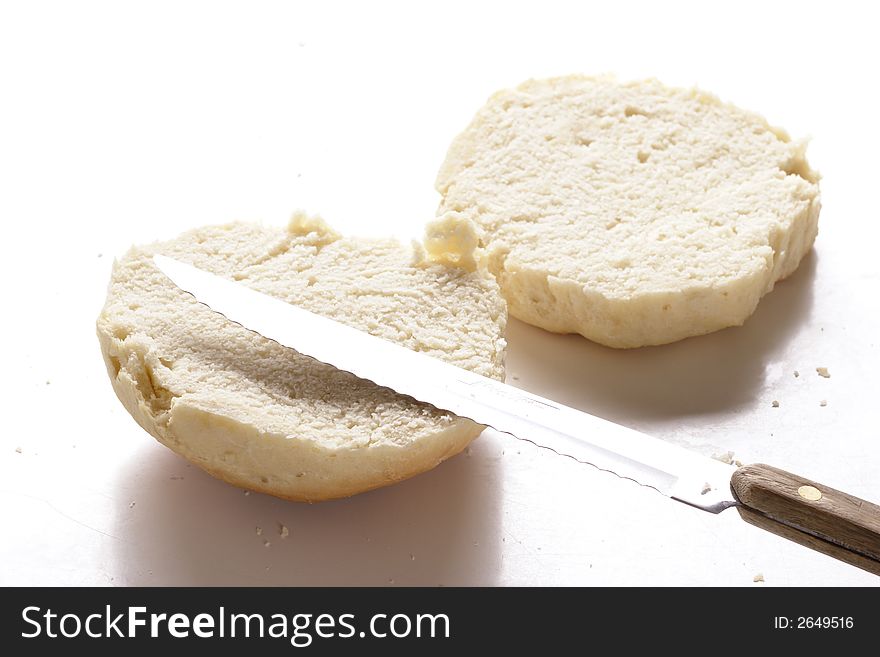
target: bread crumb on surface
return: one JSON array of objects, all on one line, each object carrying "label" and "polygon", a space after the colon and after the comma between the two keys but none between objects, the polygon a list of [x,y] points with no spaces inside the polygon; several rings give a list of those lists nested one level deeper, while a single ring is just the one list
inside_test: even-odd
[{"label": "bread crumb on surface", "polygon": [[825,400],[821,400],[819,405],[821,406],[819,407],[823,407],[827,406],[827,401]]},{"label": "bread crumb on surface", "polygon": [[704,495],[708,493],[712,490],[712,486],[707,482],[705,483],[704,483],[702,488],[701,491],[701,495]]},{"label": "bread crumb on surface", "polygon": [[246,490],[243,492],[244,496],[249,496],[251,492],[252,491]]},{"label": "bread crumb on surface", "polygon": [[753,578],[753,582],[765,582],[764,577],[762,573],[757,573]]},{"label": "bread crumb on surface", "polygon": [[263,542],[264,547],[268,548],[271,544],[269,540],[268,539],[264,539]]},{"label": "bread crumb on surface", "polygon": [[824,367],[817,367],[815,371],[819,374],[818,375],[824,378],[830,378],[830,374],[828,368]]},{"label": "bread crumb on surface", "polygon": [[287,538],[289,535],[289,531],[288,527],[281,523],[279,523],[279,535],[280,535],[282,539]]},{"label": "bread crumb on surface", "polygon": [[136,503],[135,501],[131,501],[129,504],[129,507],[130,509],[135,507]]},{"label": "bread crumb on surface", "polygon": [[712,456],[713,459],[720,461],[727,464],[732,464],[734,459],[734,452],[730,451],[726,451]]},{"label": "bread crumb on surface", "polygon": [[799,377],[799,371],[795,370],[794,373],[794,377],[797,378]]},{"label": "bread crumb on surface", "polygon": [[262,528],[260,526],[256,526],[255,528],[255,532],[257,536],[261,536],[263,532]]},{"label": "bread crumb on surface", "polygon": [[16,447],[15,450],[16,453],[21,454],[22,452],[22,448],[20,447]]},{"label": "bread crumb on surface", "polygon": [[774,408],[778,408],[780,404],[779,405],[779,401],[775,400],[773,400],[771,404],[772,407]]},{"label": "bread crumb on surface", "polygon": [[737,459],[733,462],[736,466],[737,467],[743,467],[743,462]]}]

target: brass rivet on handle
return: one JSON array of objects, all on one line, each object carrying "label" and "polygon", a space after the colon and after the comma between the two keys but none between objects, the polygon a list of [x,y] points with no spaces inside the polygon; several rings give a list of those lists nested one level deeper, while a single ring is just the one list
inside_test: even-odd
[{"label": "brass rivet on handle", "polygon": [[805,485],[798,488],[797,493],[803,498],[809,501],[819,501],[822,497],[822,493],[816,488],[809,485]]}]

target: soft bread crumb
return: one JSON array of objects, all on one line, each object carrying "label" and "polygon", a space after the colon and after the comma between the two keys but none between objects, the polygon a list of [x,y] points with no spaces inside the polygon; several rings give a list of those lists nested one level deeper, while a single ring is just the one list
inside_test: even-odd
[{"label": "soft bread crumb", "polygon": [[774,399],[771,403],[771,406],[774,408],[778,408],[780,405],[779,401],[775,400]]},{"label": "soft bread crumb", "polygon": [[255,532],[257,536],[261,536],[263,532],[262,528],[260,526],[256,526],[255,528]]},{"label": "soft bread crumb", "polygon": [[242,487],[305,502],[348,496],[398,481],[432,468],[462,449],[483,430],[481,426],[317,362],[226,320],[174,286],[155,266],[151,257],[159,252],[383,338],[494,379],[503,380],[505,305],[495,281],[486,271],[469,272],[432,263],[413,264],[413,250],[391,239],[364,240],[340,237],[320,219],[295,214],[287,230],[243,223],[198,228],[168,242],[134,248],[115,263],[105,306],[98,320],[98,334],[109,377],[119,398],[138,423],[161,442],[216,476]]},{"label": "soft bread crumb", "polygon": [[428,256],[422,243],[416,240],[411,240],[412,255],[410,264],[415,267],[419,267],[428,263]]},{"label": "soft bread crumb", "polygon": [[304,236],[310,238],[310,243],[320,245],[325,245],[340,239],[340,234],[331,229],[323,219],[316,215],[309,215],[301,211],[297,211],[292,216],[288,226],[288,231],[291,235],[300,237]]},{"label": "soft bread crumb", "polygon": [[22,452],[22,448],[20,447],[16,447],[15,450],[16,453],[21,454]]},{"label": "soft bread crumb", "polygon": [[830,378],[831,374],[830,376],[829,370],[825,367],[817,367],[816,370],[817,374],[821,377],[826,378]]},{"label": "soft bread crumb", "polygon": [[[570,76],[530,81],[494,94],[450,147],[434,184],[443,197],[437,211],[439,224],[428,227],[428,240],[446,261],[467,260],[475,234],[490,269],[497,277],[513,316],[553,332],[577,333],[608,346],[623,348],[665,343],[743,323],[754,311],[760,298],[796,269],[816,237],[820,203],[818,177],[805,158],[806,142],[793,140],[758,115],[724,103],[704,91],[669,88],[654,80],[620,83],[609,77]],[[469,220],[477,228],[464,240],[456,239],[453,229]]]},{"label": "soft bread crumb", "polygon": [[827,401],[825,400],[821,400],[819,405],[822,407],[828,406],[827,405]]},{"label": "soft bread crumb", "polygon": [[289,535],[289,531],[288,527],[281,523],[279,523],[279,534],[282,539],[286,539]]},{"label": "soft bread crumb", "polygon": [[765,582],[763,574],[759,573],[753,577],[753,582],[757,583],[760,582]]},{"label": "soft bread crumb", "polygon": [[426,231],[425,249],[432,261],[447,266],[460,267],[468,271],[473,271],[477,268],[478,247],[480,241],[477,226],[458,212],[447,212],[440,218],[428,224]]},{"label": "soft bread crumb", "polygon": [[794,377],[797,378],[799,377],[799,373],[796,369],[794,372]]}]

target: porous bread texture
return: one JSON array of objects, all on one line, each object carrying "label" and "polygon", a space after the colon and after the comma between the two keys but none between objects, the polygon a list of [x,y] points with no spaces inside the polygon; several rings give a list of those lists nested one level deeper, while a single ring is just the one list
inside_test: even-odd
[{"label": "porous bread texture", "polygon": [[815,240],[820,206],[818,176],[805,161],[805,141],[796,141],[758,115],[733,107],[702,91],[669,88],[654,80],[618,84],[613,78],[570,77],[528,81],[515,89],[495,93],[451,145],[435,186],[442,195],[437,221],[428,228],[425,247],[436,260],[457,261],[456,244],[471,248],[460,236],[474,233],[485,261],[496,276],[513,316],[553,332],[576,333],[613,348],[657,345],[743,323],[777,281],[792,273]]},{"label": "porous bread texture", "polygon": [[389,484],[430,469],[462,449],[483,430],[481,426],[320,363],[227,321],[173,285],[153,264],[152,255],[162,253],[360,329],[502,381],[506,306],[492,277],[484,271],[469,272],[425,262],[424,253],[391,240],[362,240],[341,238],[320,221],[297,214],[287,230],[242,223],[196,229],[172,241],[134,248],[114,265],[106,303],[96,325],[108,372],[118,397],[140,425],[162,443],[214,475],[236,485],[293,500],[314,501],[346,496]]}]

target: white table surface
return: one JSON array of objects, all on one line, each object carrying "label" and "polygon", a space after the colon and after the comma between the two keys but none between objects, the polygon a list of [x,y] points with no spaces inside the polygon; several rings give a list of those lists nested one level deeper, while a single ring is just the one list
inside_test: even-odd
[{"label": "white table surface", "polygon": [[615,352],[574,336],[552,335],[511,320],[507,377],[511,383],[705,453],[733,452],[738,460],[775,464],[869,499],[880,500],[880,221],[877,208],[878,119],[876,11],[851,4],[767,3],[623,3],[619,10],[543,2],[532,5],[445,2],[434,5],[338,5],[301,9],[298,3],[4,3],[0,12],[0,201],[4,308],[3,429],[0,433],[0,584],[164,585],[168,584],[589,585],[876,585],[878,578],[744,524],[734,510],[716,517],[672,502],[653,492],[488,430],[466,453],[409,482],[342,501],[304,506],[242,491],[213,479],[153,441],[125,412],[110,388],[93,331],[113,259],[131,244],[172,236],[189,227],[238,219],[283,223],[295,207],[321,213],[334,226],[353,234],[418,236],[437,204],[432,180],[450,141],[491,92],[532,76],[613,71],[626,80],[651,75],[680,86],[697,83],[784,126],[795,136],[812,135],[810,161],[824,173],[820,237],[798,272],[765,298],[745,326],[659,348]]}]

